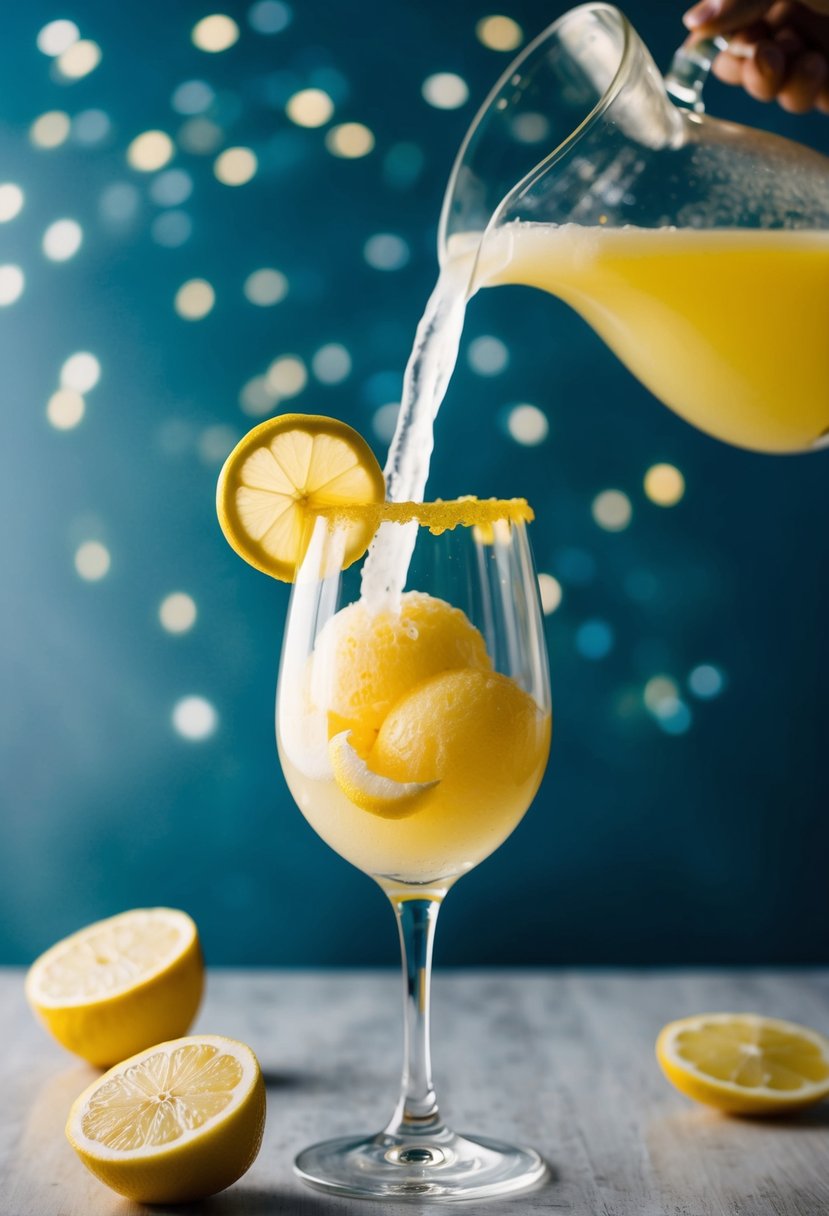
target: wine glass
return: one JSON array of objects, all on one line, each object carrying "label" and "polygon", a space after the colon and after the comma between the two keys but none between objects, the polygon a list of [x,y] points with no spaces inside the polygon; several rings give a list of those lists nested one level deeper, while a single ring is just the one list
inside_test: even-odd
[{"label": "wine glass", "polygon": [[357,566],[341,571],[346,529],[335,520],[318,517],[294,585],[286,626],[277,695],[277,738],[282,767],[297,804],[315,831],[339,854],[376,880],[388,895],[397,917],[403,957],[406,1044],[400,1098],[388,1125],[376,1135],[343,1137],[306,1148],[296,1159],[295,1170],[308,1183],[331,1192],[353,1196],[446,1201],[511,1193],[539,1183],[548,1172],[537,1151],[450,1131],[439,1112],[430,1066],[429,999],[433,935],[442,899],[458,878],[493,852],[518,825],[538,789],[548,758],[551,724],[549,677],[537,582],[526,525],[531,513],[521,499],[504,503],[461,500],[456,503],[384,505],[386,514],[361,575]]}]

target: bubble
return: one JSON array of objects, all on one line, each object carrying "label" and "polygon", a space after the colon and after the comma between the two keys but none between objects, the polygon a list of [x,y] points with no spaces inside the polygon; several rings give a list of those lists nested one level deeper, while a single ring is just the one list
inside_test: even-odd
[{"label": "bubble", "polygon": [[309,128],[315,128],[325,125],[330,119],[334,112],[334,105],[332,99],[324,90],[317,88],[309,88],[298,91],[289,98],[285,107],[287,116],[297,125]]},{"label": "bubble", "polygon": [[99,383],[101,372],[101,366],[95,355],[89,352],[77,352],[68,358],[61,367],[60,376],[61,387],[72,389],[82,394],[89,392]]},{"label": "bubble", "polygon": [[311,363],[312,370],[316,378],[322,383],[331,385],[339,383],[346,379],[351,372],[352,362],[349,352],[344,345],[336,343],[329,343],[319,348],[312,358]]},{"label": "bubble", "polygon": [[162,626],[168,633],[179,634],[189,631],[195,623],[197,616],[197,610],[195,602],[191,596],[183,592],[174,592],[167,595],[162,601],[159,607],[159,619]]},{"label": "bubble", "polygon": [[215,292],[211,284],[203,279],[192,279],[182,284],[178,289],[174,298],[174,307],[179,316],[188,320],[200,320],[209,314],[213,308],[215,301]]},{"label": "bubble", "polygon": [[0,187],[0,223],[5,223],[15,218],[20,212],[24,204],[25,198],[23,190],[14,183],[2,183]]},{"label": "bubble", "polygon": [[542,609],[545,615],[550,615],[556,611],[560,605],[563,597],[563,589],[557,579],[548,573],[540,572],[538,576],[538,580]]},{"label": "bubble", "polygon": [[612,628],[604,621],[597,619],[586,621],[576,632],[576,649],[581,656],[590,660],[597,661],[606,657],[612,649],[614,644],[614,634]]},{"label": "bubble", "polygon": [[198,49],[208,53],[219,53],[234,45],[238,40],[240,32],[237,24],[229,15],[217,13],[206,16],[198,21],[191,31],[191,40]]},{"label": "bubble", "polygon": [[0,268],[0,306],[7,306],[17,301],[24,289],[25,283],[25,275],[19,266],[12,264],[2,264]]},{"label": "bubble", "polygon": [[167,164],[174,154],[175,149],[171,137],[161,130],[148,130],[133,139],[127,149],[127,160],[131,167],[142,172],[154,172]]},{"label": "bubble", "polygon": [[283,300],[288,293],[289,284],[285,275],[273,268],[262,268],[253,272],[246,278],[243,288],[244,293],[249,302],[261,307],[273,306]]},{"label": "bubble", "polygon": [[247,183],[255,176],[258,166],[256,155],[249,147],[232,147],[223,151],[217,158],[214,164],[214,174],[219,181],[228,186],[239,186]]},{"label": "bubble", "polygon": [[172,722],[174,730],[185,739],[192,741],[202,741],[214,734],[218,726],[218,713],[211,702],[199,695],[189,695],[180,699],[175,705],[172,712]]},{"label": "bubble", "polygon": [[74,219],[62,219],[54,222],[46,229],[42,241],[42,249],[45,256],[51,260],[60,262],[68,260],[74,256],[80,248],[83,240],[83,233],[80,225]]},{"label": "bubble", "polygon": [[468,99],[469,91],[467,84],[458,74],[444,72],[431,75],[424,81],[421,90],[423,98],[433,107],[446,110],[455,109],[464,105]]},{"label": "bubble", "polygon": [[365,243],[363,252],[366,262],[375,269],[386,271],[393,271],[403,268],[408,262],[410,258],[410,250],[406,241],[400,236],[389,233],[378,233],[369,238]]},{"label": "bubble", "polygon": [[483,335],[471,340],[467,353],[467,358],[470,368],[479,375],[488,377],[500,374],[505,370],[509,362],[509,353],[505,344],[498,338],[491,335]]},{"label": "bubble", "polygon": [[82,421],[85,411],[85,402],[83,396],[73,389],[62,388],[53,393],[47,404],[47,418],[51,426],[59,430],[66,430],[73,429]]},{"label": "bubble", "polygon": [[526,446],[535,446],[544,442],[549,433],[549,422],[543,411],[532,404],[523,403],[515,405],[511,408],[507,418],[507,428],[510,435],[517,443]]},{"label": "bubble", "polygon": [[613,489],[603,491],[597,495],[592,504],[592,516],[597,525],[606,531],[615,532],[622,531],[629,526],[632,516],[632,508],[630,500],[623,492]]},{"label": "bubble", "polygon": [[105,577],[110,570],[111,558],[109,551],[100,541],[89,540],[82,543],[76,550],[74,560],[75,568],[79,576],[86,581],[99,581]]}]

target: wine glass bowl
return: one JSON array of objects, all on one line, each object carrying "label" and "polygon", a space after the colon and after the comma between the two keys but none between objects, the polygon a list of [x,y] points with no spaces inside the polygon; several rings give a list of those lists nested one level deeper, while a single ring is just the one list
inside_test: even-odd
[{"label": "wine glass bowl", "polygon": [[[298,806],[314,830],[343,857],[375,879],[388,894],[397,915],[404,957],[406,1048],[401,1097],[389,1124],[378,1135],[350,1137],[313,1146],[297,1158],[297,1173],[313,1185],[342,1194],[448,1200],[507,1193],[538,1183],[547,1169],[535,1151],[457,1135],[443,1123],[435,1097],[429,1060],[428,1001],[434,925],[443,896],[459,877],[495,851],[522,819],[540,784],[547,761],[551,729],[550,687],[537,580],[526,527],[526,503],[479,503],[475,511],[464,502],[443,505],[439,527],[421,526],[414,506],[411,521],[381,523],[382,541],[362,566],[342,571],[343,528],[324,516],[318,517],[294,586],[286,626],[277,696],[277,740],[284,773]],[[392,571],[378,570],[379,553],[411,553],[405,591]]]}]

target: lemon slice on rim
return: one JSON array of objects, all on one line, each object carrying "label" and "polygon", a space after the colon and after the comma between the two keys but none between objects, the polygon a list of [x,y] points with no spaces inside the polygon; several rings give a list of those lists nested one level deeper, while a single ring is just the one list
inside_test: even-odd
[{"label": "lemon slice on rim", "polygon": [[182,1035],[189,1029],[201,1001],[204,979],[204,967],[195,923],[182,911],[166,908],[132,910],[93,924],[56,943],[33,963],[26,977],[26,995],[32,1009],[61,1045],[97,1066],[106,1067],[157,1042]]},{"label": "lemon slice on rim", "polygon": [[73,1104],[66,1127],[66,1136],[85,1166],[111,1189],[139,1203],[177,1203],[205,1198],[231,1185],[252,1165],[261,1145],[265,1119],[265,1088],[257,1058],[247,1045],[221,1036],[203,1035],[161,1043],[120,1063],[89,1086]]},{"label": "lemon slice on rim", "polygon": [[657,1060],[666,1076],[684,1095],[732,1114],[773,1114],[815,1103],[829,1095],[829,1038],[795,1023],[753,1014],[715,1013],[690,1017],[668,1024],[659,1034],[656,1045]]},{"label": "lemon slice on rim", "polygon": [[[386,494],[383,473],[368,443],[352,428],[339,420],[315,415],[287,414],[271,418],[251,430],[230,453],[220,473],[217,489],[217,514],[225,537],[238,554],[258,570],[284,581],[293,581],[308,544],[314,516],[320,510],[383,502]],[[343,566],[349,565],[365,552],[374,531],[371,520],[358,517],[348,523]]]},{"label": "lemon slice on rim", "polygon": [[329,744],[329,754],[335,781],[340,788],[356,806],[385,818],[400,818],[408,816],[421,808],[424,795],[438,785],[439,781],[419,782],[399,782],[373,772],[348,741],[348,732],[342,732],[332,738]]}]

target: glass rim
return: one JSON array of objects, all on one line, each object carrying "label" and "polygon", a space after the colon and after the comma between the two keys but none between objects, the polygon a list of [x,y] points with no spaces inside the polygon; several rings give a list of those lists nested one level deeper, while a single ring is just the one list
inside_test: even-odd
[{"label": "glass rim", "polygon": [[486,527],[501,522],[522,526],[535,520],[535,512],[525,498],[499,499],[478,499],[472,495],[451,500],[388,502],[334,505],[313,508],[315,518],[326,520],[331,528],[366,525],[374,534],[383,523],[392,523],[401,526],[414,523],[437,535],[461,527],[467,528]]}]

